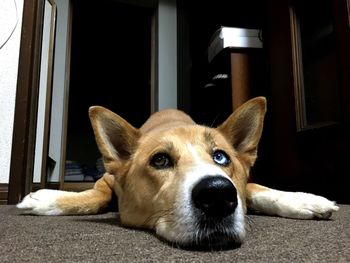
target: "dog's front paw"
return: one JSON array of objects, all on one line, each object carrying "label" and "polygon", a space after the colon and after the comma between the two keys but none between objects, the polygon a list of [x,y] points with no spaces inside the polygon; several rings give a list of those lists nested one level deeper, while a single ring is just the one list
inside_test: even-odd
[{"label": "dog's front paw", "polygon": [[284,192],[281,196],[279,201],[280,215],[286,217],[296,218],[303,219],[314,219],[312,218],[329,219],[332,215],[332,213],[338,211],[339,209],[335,202],[329,200],[321,196],[318,196],[313,194],[297,192]]},{"label": "dog's front paw", "polygon": [[24,199],[18,205],[17,203],[17,208],[25,210],[28,214],[43,215],[59,215],[64,214],[62,210],[58,208],[57,203],[57,198],[62,195],[62,191],[54,190],[43,189],[36,192],[31,193],[24,197]]}]

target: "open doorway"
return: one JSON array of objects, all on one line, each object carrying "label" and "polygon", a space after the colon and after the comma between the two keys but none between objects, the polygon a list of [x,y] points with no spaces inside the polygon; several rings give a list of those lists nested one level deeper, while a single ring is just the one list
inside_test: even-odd
[{"label": "open doorway", "polygon": [[[267,96],[268,90],[267,54],[264,42],[263,48],[257,48],[239,47],[234,45],[221,50],[218,37],[221,28],[225,27],[259,32],[261,39],[266,27],[266,1],[248,0],[250,1],[233,1],[219,0],[215,2],[201,3],[199,9],[197,3],[183,0],[178,0],[177,3],[180,9],[187,15],[188,37],[188,47],[189,59],[191,67],[189,75],[190,96],[189,111],[190,115],[199,123],[203,123],[212,126],[216,126],[224,121],[233,111],[233,96],[236,96],[233,91],[233,82],[237,79],[241,77],[243,71],[246,75],[250,82],[249,87],[250,92],[249,97],[259,96],[260,95]],[[231,59],[231,53],[240,54],[246,54],[249,58],[249,75],[237,61],[238,66],[242,72],[233,78],[232,67],[231,63],[236,60]],[[219,51],[215,56],[209,59],[209,53],[214,50]]]},{"label": "open doorway", "polygon": [[97,148],[88,116],[88,110],[90,106],[99,105],[107,108],[120,115],[137,128],[147,119],[151,111],[151,42],[152,18],[154,14],[154,8],[126,4],[110,0],[97,3],[94,1],[73,1],[71,60],[69,94],[68,116],[65,172],[65,182],[95,181],[104,173],[100,154]]},{"label": "open doorway", "polygon": [[[188,15],[189,44],[189,52],[191,59],[190,86],[190,114],[196,122],[215,127],[221,124],[232,113],[235,108],[233,100],[237,93],[246,90],[249,98],[260,96],[270,97],[270,77],[268,61],[268,39],[264,37],[267,27],[266,1],[251,0],[247,1],[230,1],[221,0],[214,2],[202,3],[199,11],[196,2],[180,1],[181,5]],[[258,36],[262,43],[262,48],[240,47],[234,45],[221,50],[213,59],[209,59],[209,51],[215,37],[222,27],[232,28],[259,32]],[[255,181],[260,182],[264,179],[267,167],[271,137],[269,132],[271,125],[270,119],[268,115],[265,120],[264,132],[259,147],[259,159],[251,173]]]}]

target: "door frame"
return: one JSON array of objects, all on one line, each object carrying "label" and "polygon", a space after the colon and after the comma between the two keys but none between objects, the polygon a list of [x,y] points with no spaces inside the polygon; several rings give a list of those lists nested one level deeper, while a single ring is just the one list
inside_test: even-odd
[{"label": "door frame", "polygon": [[35,144],[36,124],[37,120],[36,115],[38,108],[38,101],[41,48],[42,28],[41,23],[43,16],[44,0],[36,1],[24,1],[23,12],[22,32],[21,36],[19,61],[17,83],[17,89],[15,107],[12,146],[9,183],[8,200],[8,204],[14,204],[19,202],[25,194],[29,192],[31,188],[34,164]]},{"label": "door frame", "polygon": [[11,158],[8,197],[8,203],[13,204],[18,203],[24,195],[31,191],[32,187],[34,166],[38,118],[41,66],[41,56],[43,36],[43,24],[45,13],[45,2],[51,5],[51,14],[48,26],[49,33],[48,44],[47,64],[46,81],[42,84],[45,91],[43,119],[43,123],[42,158],[39,160],[41,173],[41,187],[45,187],[46,183],[46,177],[44,172],[46,168],[49,132],[49,122],[51,107],[51,99],[53,60],[55,32],[56,5],[55,0],[40,0],[36,1],[24,1],[23,12],[22,34],[20,44],[20,51],[17,81],[17,88],[15,108],[12,147]]},{"label": "door frame", "polygon": [[[10,204],[16,204],[28,193],[32,190],[35,150],[35,143],[38,107],[42,31],[42,25],[44,13],[44,0],[33,0],[31,1],[24,1],[22,30],[18,71],[13,134],[11,160],[10,168],[8,202]],[[178,77],[177,70],[177,47],[176,43],[169,48],[165,39],[169,40],[167,36],[172,36],[172,39],[177,39],[177,9],[176,0],[146,0],[141,3],[156,6],[154,37],[154,43],[152,67],[153,98],[152,111],[165,107],[162,103],[169,96],[162,96],[170,93],[174,95],[171,101],[166,101],[167,106],[177,107],[178,103],[178,97],[174,89],[177,90],[177,81]],[[159,73],[160,69],[173,79],[171,86],[164,77],[160,78]],[[131,3],[138,4],[138,1],[131,0]],[[170,15],[171,19],[167,19],[165,15]],[[121,3],[125,0],[119,0]]]}]

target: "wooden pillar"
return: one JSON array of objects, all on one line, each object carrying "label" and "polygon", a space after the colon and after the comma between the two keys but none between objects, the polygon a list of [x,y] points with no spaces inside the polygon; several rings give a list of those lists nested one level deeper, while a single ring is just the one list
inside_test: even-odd
[{"label": "wooden pillar", "polygon": [[251,84],[250,80],[251,76],[250,71],[250,61],[249,54],[245,53],[236,53],[232,52],[230,56],[231,64],[231,77],[232,99],[232,106],[234,110],[250,98],[250,89]]}]

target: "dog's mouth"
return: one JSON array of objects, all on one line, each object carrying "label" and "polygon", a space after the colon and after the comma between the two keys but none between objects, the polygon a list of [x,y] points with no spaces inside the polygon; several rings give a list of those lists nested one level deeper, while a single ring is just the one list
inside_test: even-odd
[{"label": "dog's mouth", "polygon": [[213,237],[207,237],[203,239],[198,242],[193,242],[182,245],[177,246],[185,250],[204,251],[216,251],[229,250],[234,249],[240,247],[241,244],[236,242],[232,241],[232,239],[225,236],[217,235]]},{"label": "dog's mouth", "polygon": [[202,217],[198,224],[196,235],[196,237],[190,245],[190,247],[195,247],[205,249],[228,249],[239,246],[241,242],[241,239],[236,231],[233,223],[234,221],[233,215],[228,216],[222,219],[214,218],[211,217],[209,218],[202,214]]},{"label": "dog's mouth", "polygon": [[187,236],[187,240],[177,241],[173,241],[169,243],[176,246],[182,249],[189,250],[225,250],[232,249],[236,248],[240,246],[242,242],[242,238],[240,234],[236,231],[233,223],[232,222],[232,216],[228,216],[227,218],[220,220],[209,218],[203,217],[191,230],[191,235]]},{"label": "dog's mouth", "polygon": [[226,250],[233,249],[238,247],[242,244],[241,243],[237,241],[237,237],[235,235],[219,232],[213,232],[209,234],[208,235],[207,230],[199,233],[199,237],[192,241],[181,245],[181,244],[178,246],[184,249],[191,250]]}]

